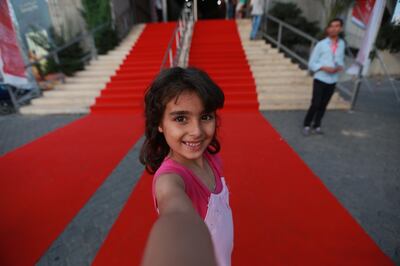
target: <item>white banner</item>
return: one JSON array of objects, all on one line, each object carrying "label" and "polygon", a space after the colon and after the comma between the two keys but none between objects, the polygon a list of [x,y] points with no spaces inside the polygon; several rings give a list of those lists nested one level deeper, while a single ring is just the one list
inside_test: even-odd
[{"label": "white banner", "polygon": [[359,64],[354,64],[348,69],[346,73],[353,75],[357,75],[361,64],[363,67],[363,75],[369,72],[368,71],[370,61],[369,59],[369,55],[374,45],[376,38],[378,32],[380,27],[382,18],[385,8],[386,4],[386,0],[377,0],[374,5],[373,10],[372,8],[372,13],[368,22],[366,31],[359,51],[356,58],[356,62]]},{"label": "white banner", "polygon": [[372,9],[375,3],[375,0],[357,0],[353,7],[352,14],[352,20],[355,24],[364,29],[365,29],[369,21]]},{"label": "white banner", "polygon": [[395,8],[394,13],[392,19],[391,23],[392,22],[395,26],[396,25],[400,26],[400,0],[398,0],[396,5]]},{"label": "white banner", "polygon": [[20,51],[17,39],[17,36],[13,26],[12,15],[12,8],[9,6],[7,1],[1,0],[0,3],[0,70],[5,83],[16,85],[24,85],[28,83],[28,80],[26,79],[24,61]]}]

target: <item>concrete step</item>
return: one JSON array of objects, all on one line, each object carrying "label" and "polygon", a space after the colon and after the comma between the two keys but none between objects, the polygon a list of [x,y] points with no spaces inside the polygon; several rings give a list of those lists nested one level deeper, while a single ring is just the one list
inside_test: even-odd
[{"label": "concrete step", "polygon": [[304,77],[299,78],[293,77],[294,78],[289,78],[281,79],[283,78],[273,79],[257,79],[255,80],[257,88],[258,87],[271,86],[277,85],[281,86],[283,85],[288,86],[293,85],[305,85],[312,86],[312,80],[306,79],[302,78]]},{"label": "concrete step", "polygon": [[305,70],[301,70],[298,65],[290,63],[284,62],[283,64],[277,64],[271,65],[273,64],[261,65],[255,65],[251,66],[251,69],[253,73],[258,72],[278,71],[291,71],[296,70],[303,71]]},{"label": "concrete step", "polygon": [[257,99],[258,97],[259,102],[266,101],[298,101],[308,101],[309,104],[311,100],[311,96],[310,94],[306,95],[288,94],[283,94],[275,93],[273,94],[258,94]]},{"label": "concrete step", "polygon": [[122,62],[125,57],[126,56],[115,56],[105,55],[102,55],[98,56],[98,61],[102,62],[103,63],[111,63],[115,62],[116,63],[120,63],[118,64],[122,63]]},{"label": "concrete step", "polygon": [[55,91],[97,91],[103,89],[105,86],[106,82],[92,83],[82,83],[84,84],[78,83],[71,83],[67,82],[69,83],[61,84],[57,85]]},{"label": "concrete step", "polygon": [[283,54],[279,53],[262,53],[258,54],[254,53],[255,54],[246,54],[246,58],[249,60],[256,61],[270,60],[285,59],[283,60],[288,59]]},{"label": "concrete step", "polygon": [[276,54],[284,56],[283,54],[279,53],[277,49],[267,48],[260,48],[262,49],[245,50],[245,53],[247,57],[256,56],[263,56],[278,55]]},{"label": "concrete step", "polygon": [[308,77],[308,73],[306,72],[294,70],[278,71],[280,70],[276,71],[255,71],[253,72],[253,76],[256,80],[261,79],[270,79],[282,78],[301,77]]},{"label": "concrete step", "polygon": [[264,40],[258,41],[251,41],[247,42],[242,39],[242,45],[244,49],[252,49],[265,48],[269,48],[272,46],[270,46],[263,41]]},{"label": "concrete step", "polygon": [[236,23],[239,25],[241,25],[251,23],[251,19],[245,18],[241,18],[243,19],[236,19]]},{"label": "concrete step", "polygon": [[45,92],[45,98],[71,98],[90,97],[98,97],[96,96],[100,95],[100,90],[70,90],[66,89],[68,90],[57,90]]},{"label": "concrete step", "polygon": [[85,70],[89,71],[108,70],[115,70],[119,68],[120,64],[121,63],[107,64],[102,63],[104,62],[95,61],[85,67]]},{"label": "concrete step", "polygon": [[309,104],[300,102],[301,103],[286,103],[278,102],[280,103],[264,102],[260,102],[259,105],[259,110],[264,111],[268,110],[272,111],[273,110],[277,111],[286,110],[308,110],[309,106]]},{"label": "concrete step", "polygon": [[81,71],[77,73],[76,73],[74,77],[81,77],[79,78],[88,77],[98,77],[111,76],[115,74],[115,68],[113,69],[109,68],[109,69],[93,69],[85,71]]},{"label": "concrete step", "polygon": [[278,84],[274,84],[276,85],[270,85],[258,86],[257,89],[258,93],[275,93],[273,92],[280,93],[307,93],[311,94],[312,92],[312,87],[305,85],[288,85],[282,84],[284,85]]},{"label": "concrete step", "polygon": [[73,105],[76,106],[88,106],[92,105],[95,101],[95,98],[91,96],[82,96],[78,97],[70,98],[72,97],[65,98],[67,97],[57,98],[50,98],[44,97],[36,99],[32,101],[32,106],[58,106],[62,105],[69,106]]},{"label": "concrete step", "polygon": [[127,47],[127,45],[135,43],[137,41],[138,37],[141,34],[137,33],[133,33],[135,34],[129,35],[122,41],[118,47],[124,47],[126,45]]},{"label": "concrete step", "polygon": [[68,80],[68,83],[73,84],[85,84],[89,83],[94,84],[102,84],[107,82],[110,81],[110,77],[108,76],[102,76],[100,77],[78,77]]},{"label": "concrete step", "polygon": [[107,53],[106,56],[119,57],[124,57],[129,51],[129,49],[117,49],[119,50],[114,50]]},{"label": "concrete step", "polygon": [[32,106],[27,106],[20,109],[20,113],[22,114],[31,115],[39,115],[60,114],[85,114],[89,112],[89,107],[84,107],[72,105],[70,106],[57,106],[59,107],[47,106],[39,107],[30,105]]},{"label": "concrete step", "polygon": [[294,64],[289,60],[291,59],[283,58],[263,58],[261,59],[249,59],[248,62],[251,67],[256,66],[260,67],[263,66],[274,66],[279,64],[280,65],[290,65]]}]

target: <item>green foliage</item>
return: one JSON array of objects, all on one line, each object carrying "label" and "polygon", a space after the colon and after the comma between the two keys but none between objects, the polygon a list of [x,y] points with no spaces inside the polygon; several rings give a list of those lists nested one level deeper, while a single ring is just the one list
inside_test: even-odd
[{"label": "green foliage", "polygon": [[325,9],[326,19],[325,24],[326,24],[331,20],[340,16],[341,15],[351,7],[355,4],[355,0],[317,0],[322,4],[324,11]]},{"label": "green foliage", "polygon": [[99,54],[105,54],[112,49],[117,46],[119,42],[117,34],[115,30],[114,30],[110,27],[105,27],[98,31],[95,35],[95,43]]},{"label": "green foliage", "polygon": [[[52,56],[47,61],[44,71],[44,74],[54,73],[61,72],[68,76],[72,76],[74,72],[84,69],[84,63],[80,60],[86,55],[81,47],[79,42],[77,42],[67,47],[58,53],[59,63],[57,63]],[[57,34],[53,28],[50,28],[49,33],[49,37],[46,36],[39,31],[37,31],[35,35],[31,37],[34,43],[44,49],[49,53],[53,51],[57,48],[67,44],[63,36]]]},{"label": "green foliage", "polygon": [[[318,36],[320,30],[318,26],[318,22],[310,22],[303,16],[302,11],[295,3],[276,3],[269,12],[273,16],[297,28],[302,31],[307,33],[314,37]],[[282,34],[282,43],[290,48],[295,45],[302,44],[310,43],[302,37],[296,34],[287,34],[286,32]],[[274,22],[270,22],[267,28],[270,35],[274,36],[278,36],[278,24]]]},{"label": "green foliage", "polygon": [[400,52],[400,26],[395,26],[390,23],[385,23],[387,24],[382,25],[379,32],[377,37],[376,44],[377,48],[381,49],[382,50],[389,50],[389,52],[394,53]]},{"label": "green foliage", "polygon": [[[393,14],[387,11],[389,10],[385,10],[382,20],[381,24],[375,44],[378,49],[383,50],[387,50],[391,53],[396,53],[400,52],[400,26],[394,26],[391,22]],[[394,11],[395,5],[394,1],[392,5]]]},{"label": "green foliage", "polygon": [[111,23],[112,25],[111,10],[109,0],[82,0],[82,3],[84,10],[82,10],[82,14],[88,26],[88,30],[92,30],[98,26],[106,23],[107,25],[96,32],[94,35],[95,44],[99,54],[104,54],[118,45],[119,41],[116,31],[112,28]]}]

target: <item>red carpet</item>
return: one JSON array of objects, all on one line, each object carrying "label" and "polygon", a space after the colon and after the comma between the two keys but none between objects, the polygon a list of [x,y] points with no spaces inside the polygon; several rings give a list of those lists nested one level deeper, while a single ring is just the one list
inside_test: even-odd
[{"label": "red carpet", "polygon": [[[163,54],[168,44],[175,22],[170,24],[148,25],[122,65],[118,73],[133,76],[125,79],[130,84],[119,84],[119,78],[113,78],[92,108],[93,113],[47,135],[0,158],[0,214],[0,265],[34,265],[71,220],[79,211],[143,133],[143,111],[140,107],[143,101],[143,93],[152,77],[156,75],[161,65]],[[127,101],[123,100],[120,95],[129,96]]]},{"label": "red carpet", "polygon": [[[199,21],[195,27],[190,55],[190,64],[205,69],[223,89],[226,95],[226,105],[222,114],[222,124],[220,132],[225,173],[231,192],[231,203],[234,214],[235,234],[233,265],[244,266],[253,265],[392,265],[391,261],[378,247],[297,155],[259,113],[254,82],[242,48],[234,21]],[[151,176],[144,174],[139,182],[98,254],[93,265],[139,265],[147,235],[156,216],[151,197]]]}]

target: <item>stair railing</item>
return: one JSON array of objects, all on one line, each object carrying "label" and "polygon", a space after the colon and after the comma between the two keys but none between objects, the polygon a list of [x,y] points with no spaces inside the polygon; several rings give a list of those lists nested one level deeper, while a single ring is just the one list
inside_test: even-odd
[{"label": "stair railing", "polygon": [[194,22],[192,9],[186,6],[185,6],[182,11],[175,28],[173,32],[169,42],[161,64],[160,71],[166,68],[171,67],[179,66],[184,67],[187,65],[187,59],[190,45],[189,45],[193,27],[193,22]]}]

